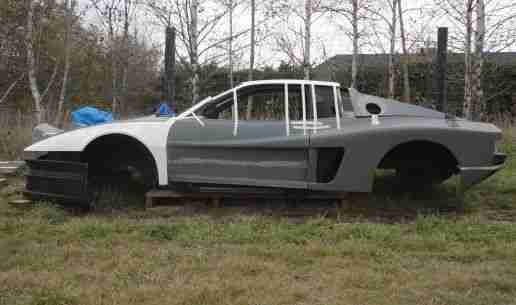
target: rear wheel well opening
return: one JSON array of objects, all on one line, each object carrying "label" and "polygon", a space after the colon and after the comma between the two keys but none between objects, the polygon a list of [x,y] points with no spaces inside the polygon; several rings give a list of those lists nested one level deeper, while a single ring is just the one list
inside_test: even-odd
[{"label": "rear wheel well opening", "polygon": [[427,161],[437,166],[446,166],[457,167],[458,163],[457,159],[449,149],[443,145],[435,142],[420,140],[422,141],[412,141],[397,145],[384,156],[379,164],[378,168],[383,169],[395,169],[403,166],[406,161]]},{"label": "rear wheel well opening", "polygon": [[121,174],[126,173],[139,175],[143,184],[148,188],[156,186],[158,178],[157,167],[154,157],[144,144],[132,137],[120,134],[113,134],[100,137],[88,144],[81,154],[81,158],[82,162],[88,163],[90,176],[98,178],[107,177],[114,174]]},{"label": "rear wheel well opening", "polygon": [[439,184],[458,172],[458,161],[451,151],[443,145],[435,142],[420,140],[422,141],[412,141],[397,145],[385,155],[378,165],[378,169],[392,169],[396,171],[396,175],[399,179],[402,185],[423,186],[428,185]]}]

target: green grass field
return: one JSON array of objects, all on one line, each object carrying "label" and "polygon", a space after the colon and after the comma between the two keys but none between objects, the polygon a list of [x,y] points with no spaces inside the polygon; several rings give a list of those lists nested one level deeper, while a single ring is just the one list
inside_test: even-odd
[{"label": "green grass field", "polygon": [[504,149],[510,155],[506,168],[495,176],[467,192],[463,199],[455,196],[452,185],[447,185],[426,194],[394,194],[382,189],[364,201],[336,214],[332,207],[314,209],[310,217],[285,217],[274,208],[247,210],[237,207],[214,210],[197,206],[185,208],[161,207],[145,211],[134,205],[123,209],[119,198],[113,198],[107,205],[87,214],[46,204],[24,207],[8,205],[7,200],[19,191],[19,186],[4,188],[0,194],[0,304],[229,304],[516,304],[516,146],[516,130],[505,133]]}]

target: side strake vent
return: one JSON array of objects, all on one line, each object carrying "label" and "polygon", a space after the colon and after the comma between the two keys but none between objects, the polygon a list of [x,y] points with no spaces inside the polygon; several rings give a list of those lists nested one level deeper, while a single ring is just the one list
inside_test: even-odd
[{"label": "side strake vent", "polygon": [[335,177],[342,161],[344,153],[344,148],[319,148],[317,155],[317,183],[328,183],[332,181]]}]

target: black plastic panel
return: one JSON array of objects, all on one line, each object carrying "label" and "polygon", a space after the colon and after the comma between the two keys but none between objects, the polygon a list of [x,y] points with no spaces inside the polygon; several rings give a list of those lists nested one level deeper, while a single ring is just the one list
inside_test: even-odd
[{"label": "black plastic panel", "polygon": [[83,203],[89,201],[88,182],[88,165],[85,163],[56,161],[40,160],[28,160],[27,164],[29,168],[29,172],[26,178],[26,193],[30,196],[37,199],[56,199]]}]

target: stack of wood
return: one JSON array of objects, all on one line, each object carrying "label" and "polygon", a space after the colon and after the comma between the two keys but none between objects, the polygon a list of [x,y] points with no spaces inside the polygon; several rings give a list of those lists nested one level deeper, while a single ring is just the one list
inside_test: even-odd
[{"label": "stack of wood", "polygon": [[24,163],[23,161],[0,161],[0,175],[10,175],[15,173]]},{"label": "stack of wood", "polygon": [[[7,177],[16,173],[19,168],[23,165],[24,165],[24,162],[20,161],[0,161],[0,188],[3,188],[8,186],[8,181]],[[17,198],[9,200],[9,203],[15,205],[22,205],[29,204],[31,200],[27,200],[23,198]]]}]

